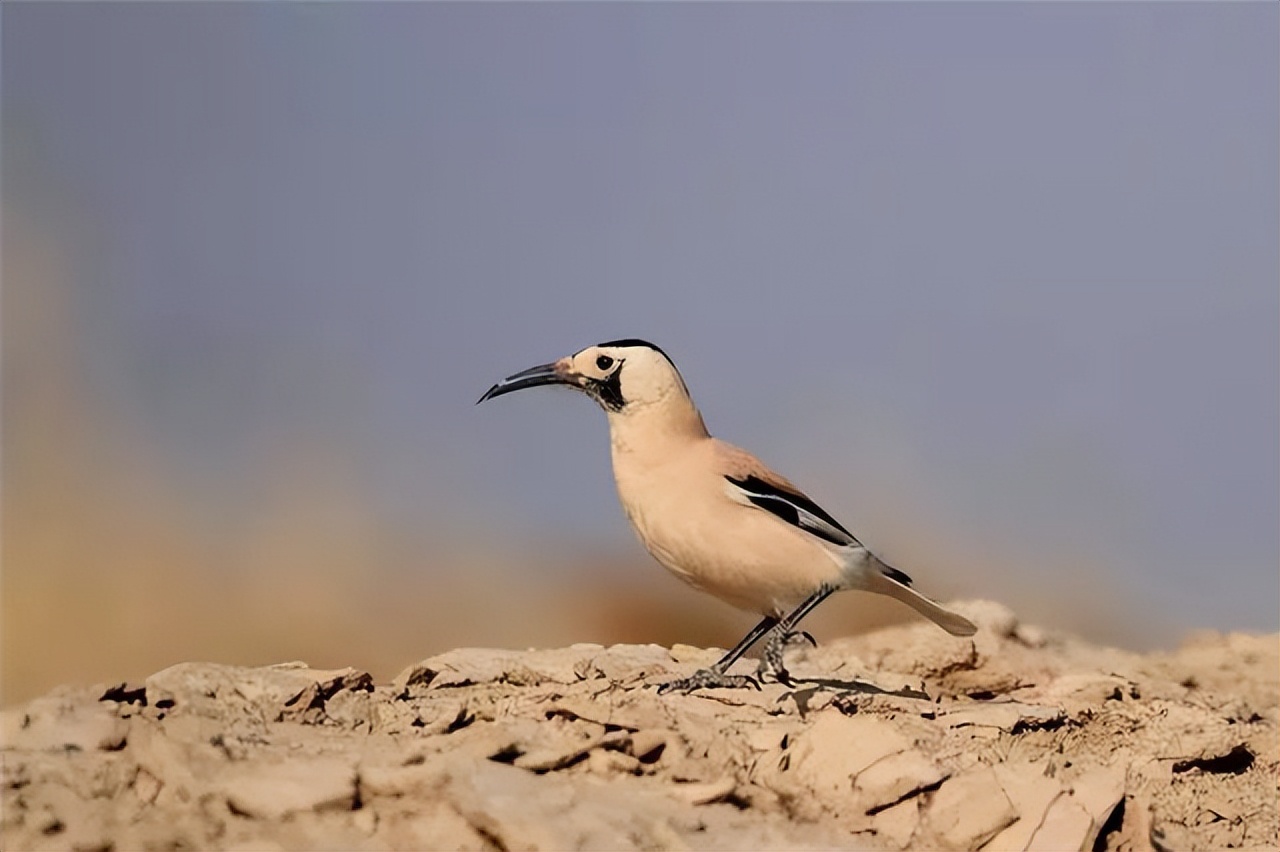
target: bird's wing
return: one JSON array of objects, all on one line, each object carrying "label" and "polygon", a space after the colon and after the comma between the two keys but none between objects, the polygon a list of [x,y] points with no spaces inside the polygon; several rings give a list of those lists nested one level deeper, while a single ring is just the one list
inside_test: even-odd
[{"label": "bird's wing", "polygon": [[790,482],[767,468],[761,461],[743,451],[721,444],[722,475],[727,482],[730,496],[739,502],[746,503],[770,512],[784,521],[839,547],[862,546],[860,542],[837,521]]}]

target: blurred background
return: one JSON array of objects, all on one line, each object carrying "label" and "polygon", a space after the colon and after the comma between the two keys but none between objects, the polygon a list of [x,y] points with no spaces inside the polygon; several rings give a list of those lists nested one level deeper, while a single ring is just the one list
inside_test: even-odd
[{"label": "blurred background", "polygon": [[[1030,620],[1136,649],[1173,645],[1191,628],[1277,630],[1280,496],[1280,68],[1275,4],[4,4],[0,26],[3,212],[3,703],[23,700],[62,682],[120,682],[183,660],[362,667],[381,677],[455,645],[550,646],[587,640],[731,645],[756,619],[682,587],[635,543],[612,493],[604,418],[587,399],[547,390],[472,405],[495,379],[606,339],[643,336],[663,346],[680,366],[714,433],[758,452],[932,594],[999,599]],[[912,615],[897,603],[846,594],[805,623],[823,641]]]}]

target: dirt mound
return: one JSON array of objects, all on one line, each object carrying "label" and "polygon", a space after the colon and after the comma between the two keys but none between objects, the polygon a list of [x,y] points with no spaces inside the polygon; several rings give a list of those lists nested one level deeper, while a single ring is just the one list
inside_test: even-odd
[{"label": "dirt mound", "polygon": [[1142,656],[1026,628],[999,605],[978,602],[957,607],[982,626],[973,639],[955,639],[926,624],[895,628],[817,648],[794,648],[790,660],[797,686],[659,696],[651,686],[715,661],[719,652],[682,647],[580,645],[551,651],[458,650],[423,661],[384,686],[358,670],[316,671],[298,663],[254,669],[208,664],[175,665],[137,685],[62,689],[4,714],[3,845],[5,849],[308,848],[608,849],[667,848],[1204,849],[1277,846],[1279,637],[1200,635],[1176,653]]}]

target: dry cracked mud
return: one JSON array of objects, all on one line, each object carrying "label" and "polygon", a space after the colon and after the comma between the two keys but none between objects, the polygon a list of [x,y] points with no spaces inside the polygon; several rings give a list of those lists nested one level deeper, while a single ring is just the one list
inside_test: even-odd
[{"label": "dry cracked mud", "polygon": [[658,696],[653,686],[714,661],[719,651],[681,647],[584,645],[539,651],[457,650],[422,661],[383,685],[359,670],[317,671],[297,662],[258,669],[195,662],[173,666],[140,683],[64,688],[3,714],[3,848],[12,850],[253,849],[862,849],[1107,850],[1277,848],[1280,636],[1200,634],[1176,652],[1143,655],[1095,646],[1021,624],[997,603],[973,602],[957,606],[981,626],[972,639],[955,639],[922,622],[790,652],[797,685]]}]

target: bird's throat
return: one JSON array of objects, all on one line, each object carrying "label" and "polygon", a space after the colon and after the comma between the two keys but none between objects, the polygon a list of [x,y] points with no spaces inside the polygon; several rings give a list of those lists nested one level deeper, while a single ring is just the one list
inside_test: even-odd
[{"label": "bird's throat", "polygon": [[612,453],[616,467],[620,459],[626,459],[628,466],[646,468],[659,466],[684,453],[694,444],[710,438],[699,411],[691,404],[678,405],[669,403],[664,405],[629,407],[623,412],[609,414]]}]

